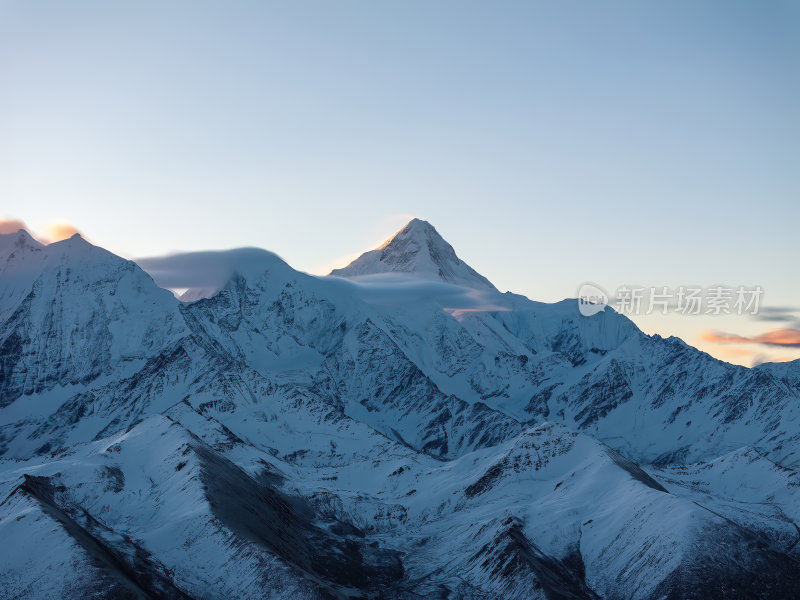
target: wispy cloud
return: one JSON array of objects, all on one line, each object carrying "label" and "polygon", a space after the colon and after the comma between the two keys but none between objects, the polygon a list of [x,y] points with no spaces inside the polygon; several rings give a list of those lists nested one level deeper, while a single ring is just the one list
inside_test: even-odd
[{"label": "wispy cloud", "polygon": [[779,328],[769,330],[763,333],[753,336],[745,336],[712,330],[707,330],[701,333],[701,339],[709,342],[731,344],[760,344],[769,346],[790,347],[800,347],[800,329],[790,328]]},{"label": "wispy cloud", "polygon": [[767,322],[780,323],[792,329],[800,329],[800,307],[782,306],[778,307],[762,307],[757,314],[751,317],[755,320]]},{"label": "wispy cloud", "polygon": [[172,290],[194,290],[193,299],[211,296],[229,281],[234,274],[263,273],[271,269],[290,269],[279,256],[267,251],[254,248],[241,248],[227,251],[204,251],[174,254],[165,256],[136,259],[137,264],[150,275],[158,286]]}]

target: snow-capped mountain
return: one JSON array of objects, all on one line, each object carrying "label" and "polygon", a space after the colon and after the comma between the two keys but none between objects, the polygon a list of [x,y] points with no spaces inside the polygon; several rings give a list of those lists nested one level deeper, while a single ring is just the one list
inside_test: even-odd
[{"label": "snow-capped mountain", "polygon": [[[800,592],[798,488],[800,393],[790,367],[746,369],[716,360],[676,339],[644,335],[631,321],[609,309],[585,318],[573,300],[547,305],[498,290],[457,258],[452,248],[425,221],[414,220],[385,245],[325,278],[298,273],[273,253],[251,249],[142,260],[154,280],[138,266],[76,238],[44,247],[22,232],[0,240],[0,475],[0,536],[0,598],[147,597],[204,598],[793,598]],[[165,287],[209,290],[194,302],[180,302]]]},{"label": "snow-capped mountain", "polygon": [[426,221],[415,218],[377,249],[365,253],[343,268],[333,270],[330,275],[338,277],[355,277],[388,273],[409,274],[419,278],[438,280],[470,288],[493,290],[497,289],[487,279],[458,258],[452,246],[443,239],[432,225]]}]

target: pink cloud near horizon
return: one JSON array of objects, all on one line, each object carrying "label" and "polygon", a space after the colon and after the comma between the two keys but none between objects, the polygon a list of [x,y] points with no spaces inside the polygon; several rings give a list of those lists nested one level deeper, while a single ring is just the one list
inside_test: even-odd
[{"label": "pink cloud near horizon", "polygon": [[792,347],[800,347],[800,329],[786,328],[779,328],[769,330],[763,333],[753,336],[747,336],[711,330],[702,331],[701,338],[703,341],[727,344],[759,344],[771,346]]}]

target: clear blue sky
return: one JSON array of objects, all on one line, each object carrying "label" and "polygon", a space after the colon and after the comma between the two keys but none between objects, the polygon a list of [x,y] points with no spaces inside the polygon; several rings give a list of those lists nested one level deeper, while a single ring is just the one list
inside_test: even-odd
[{"label": "clear blue sky", "polygon": [[[0,218],[19,218],[41,233],[55,220],[72,223],[94,242],[131,258],[173,251],[254,245],[274,250],[296,268],[319,273],[380,242],[414,215],[431,221],[469,263],[501,287],[547,301],[574,295],[581,281],[595,281],[611,289],[619,285],[761,284],[768,304],[800,306],[796,261],[800,255],[800,3],[794,1],[534,2],[50,2],[0,1]],[[696,344],[698,331],[717,324],[687,318],[642,323],[650,331],[673,332]],[[754,336],[766,325],[741,319],[723,328]],[[798,356],[782,348],[776,357]]]}]

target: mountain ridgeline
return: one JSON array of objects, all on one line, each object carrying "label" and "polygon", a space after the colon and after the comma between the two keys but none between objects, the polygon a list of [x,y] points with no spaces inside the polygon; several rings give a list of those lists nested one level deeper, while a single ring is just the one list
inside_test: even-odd
[{"label": "mountain ridgeline", "polygon": [[[23,231],[0,236],[0,537],[0,598],[105,597],[158,598],[793,598],[800,594],[800,363],[747,368],[721,362],[675,338],[644,335],[630,320],[608,308],[587,318],[572,299],[549,305],[499,290],[465,263],[429,223],[415,219],[388,241],[325,278],[297,272],[271,252],[249,249],[128,262],[78,237],[43,246]],[[186,289],[181,301],[163,287]]]}]

